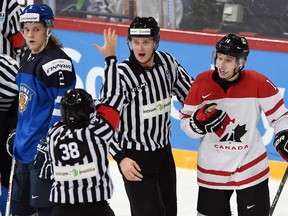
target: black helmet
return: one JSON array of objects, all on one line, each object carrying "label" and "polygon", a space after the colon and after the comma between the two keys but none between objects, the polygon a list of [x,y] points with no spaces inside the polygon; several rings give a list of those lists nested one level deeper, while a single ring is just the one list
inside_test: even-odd
[{"label": "black helmet", "polygon": [[91,113],[95,111],[95,107],[93,99],[91,95],[83,89],[69,89],[63,96],[60,102],[60,107],[61,115],[65,123],[69,124],[74,123],[78,123],[87,122],[89,119]]},{"label": "black helmet", "polygon": [[229,34],[225,36],[216,44],[216,53],[221,53],[226,55],[230,55],[238,58],[242,58],[247,59],[249,53],[249,49],[248,42],[245,37],[240,37],[233,34]]},{"label": "black helmet", "polygon": [[136,17],[131,23],[129,28],[128,29],[128,40],[131,40],[132,37],[153,37],[153,39],[157,42],[159,42],[160,36],[160,29],[156,20],[152,17]]}]

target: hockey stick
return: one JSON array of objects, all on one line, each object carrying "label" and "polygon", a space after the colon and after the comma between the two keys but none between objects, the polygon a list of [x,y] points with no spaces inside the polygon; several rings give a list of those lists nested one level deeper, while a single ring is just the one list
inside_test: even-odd
[{"label": "hockey stick", "polygon": [[288,165],[287,167],[281,181],[276,194],[275,196],[272,204],[269,211],[269,216],[272,216],[275,209],[277,203],[281,194],[283,188],[285,184],[288,177]]},{"label": "hockey stick", "polygon": [[8,189],[7,200],[6,207],[5,216],[9,216],[10,214],[11,198],[12,188],[12,184],[14,175],[15,167],[16,160],[13,157],[12,161],[10,175]]}]

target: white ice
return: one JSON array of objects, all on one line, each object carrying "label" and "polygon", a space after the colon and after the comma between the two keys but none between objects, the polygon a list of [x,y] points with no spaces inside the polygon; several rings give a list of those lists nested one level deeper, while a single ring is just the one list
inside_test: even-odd
[{"label": "white ice", "polygon": [[[195,170],[181,168],[177,168],[177,182],[178,210],[178,216],[196,216],[197,214],[196,208],[198,187],[196,179],[196,174]],[[111,173],[114,183],[115,189],[113,197],[109,201],[111,206],[114,211],[116,216],[131,216],[130,211],[128,199],[126,195],[124,187],[122,178],[120,174],[115,161],[111,161]],[[286,185],[283,189],[281,195],[274,211],[273,216],[288,216],[288,206],[287,208],[288,201],[288,186]],[[272,202],[280,184],[280,180],[269,179],[270,193],[270,198]],[[231,204],[232,208],[233,216],[237,216],[235,197],[234,194],[231,199]]]}]

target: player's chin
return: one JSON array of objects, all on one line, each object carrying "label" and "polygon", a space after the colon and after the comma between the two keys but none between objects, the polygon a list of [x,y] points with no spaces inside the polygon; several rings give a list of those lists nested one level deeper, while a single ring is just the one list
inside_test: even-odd
[{"label": "player's chin", "polygon": [[220,78],[224,79],[230,76],[229,75],[227,72],[223,71],[219,71],[218,73],[219,73]]},{"label": "player's chin", "polygon": [[35,43],[28,43],[29,48],[33,50],[35,50],[37,47]]}]

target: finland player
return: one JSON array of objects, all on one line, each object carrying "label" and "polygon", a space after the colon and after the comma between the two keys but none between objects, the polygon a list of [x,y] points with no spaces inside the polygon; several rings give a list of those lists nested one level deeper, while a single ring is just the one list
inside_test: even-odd
[{"label": "finland player", "polygon": [[176,96],[182,104],[187,95],[193,80],[175,58],[166,52],[156,51],[159,44],[160,36],[160,29],[156,20],[152,17],[137,17],[131,22],[128,32],[127,42],[131,51],[130,57],[123,62],[119,64],[120,77],[125,99],[118,133],[118,142],[112,143],[110,151],[120,168],[125,185],[126,192],[130,202],[132,216],[177,216],[176,175],[175,165],[171,149],[170,137],[171,133],[171,124],[170,119],[172,96]]},{"label": "finland player", "polygon": [[262,111],[266,116],[269,125],[274,128],[276,134],[274,144],[280,155],[287,161],[288,157],[288,111],[284,104],[283,98],[278,89],[267,77],[253,70],[244,69],[249,52],[249,47],[246,38],[231,34],[227,34],[216,45],[216,52],[214,56],[215,69],[203,72],[197,76],[185,101],[182,111],[181,128],[189,137],[201,139],[198,149],[198,159],[197,170],[199,189],[197,209],[198,215],[231,216],[231,211],[229,201],[232,194],[236,191],[238,215],[245,216],[259,215],[264,216],[269,214],[270,201],[268,184],[269,172],[267,153],[257,126]]},{"label": "finland player", "polygon": [[75,88],[76,77],[72,61],[64,52],[60,43],[52,34],[54,16],[50,7],[44,4],[34,4],[26,7],[21,14],[20,19],[22,33],[28,48],[21,60],[20,64],[20,68],[16,77],[19,93],[18,120],[15,137],[11,136],[9,141],[11,153],[16,160],[16,166],[13,184],[12,199],[12,213],[16,215],[32,215],[37,211],[38,215],[43,216],[50,215],[52,203],[49,201],[49,197],[52,181],[39,179],[39,175],[38,171],[34,166],[34,159],[37,149],[37,145],[42,138],[46,136],[49,128],[57,121],[61,119],[59,106],[61,98],[67,90]]},{"label": "finland player", "polygon": [[105,57],[105,79],[102,88],[102,96],[99,103],[95,107],[94,102],[90,94],[83,89],[76,89],[68,90],[62,98],[60,104],[61,115],[63,120],[55,124],[49,131],[47,136],[48,150],[50,161],[45,160],[45,144],[37,146],[39,150],[36,159],[37,164],[43,162],[41,177],[49,177],[46,172],[51,164],[54,183],[51,191],[50,200],[55,203],[52,216],[64,216],[62,215],[77,216],[81,215],[90,216],[115,216],[107,201],[112,196],[113,190],[112,182],[109,171],[109,143],[119,123],[119,115],[121,111],[124,98],[122,92],[119,75],[117,68],[117,60],[115,55],[117,39],[115,32],[108,28],[108,31],[104,30],[104,47],[95,46]]}]

